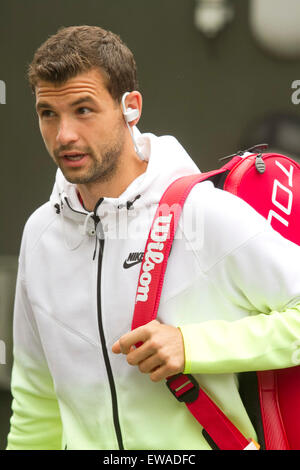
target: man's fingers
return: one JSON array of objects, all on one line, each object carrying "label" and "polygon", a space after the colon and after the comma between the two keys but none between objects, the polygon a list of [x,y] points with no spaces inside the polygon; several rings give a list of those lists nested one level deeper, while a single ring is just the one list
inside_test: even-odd
[{"label": "man's fingers", "polygon": [[[119,340],[115,342],[112,347],[112,352],[116,354],[120,354],[122,352],[121,349],[120,340]],[[130,354],[130,352],[135,350],[135,347],[133,346],[131,346],[129,352]]]},{"label": "man's fingers", "polygon": [[163,365],[163,366],[155,368],[150,374],[150,379],[154,382],[158,382],[164,379],[165,379],[171,375],[170,373],[170,369],[166,366],[168,365]]},{"label": "man's fingers", "polygon": [[139,368],[141,372],[145,373],[149,373],[150,379],[154,382],[158,382],[182,371],[171,362],[169,361],[162,361],[159,355],[155,355],[144,361],[139,364]]},{"label": "man's fingers", "polygon": [[[161,324],[155,320],[145,325],[138,328],[122,336],[112,347],[113,352],[127,354],[127,362],[133,366],[138,366],[141,373],[149,373],[152,381],[157,382],[162,380],[167,377],[178,373],[184,371],[184,348],[182,336],[180,330],[175,327]],[[137,343],[142,343],[140,347],[134,348]]]},{"label": "man's fingers", "polygon": [[119,340],[115,342],[112,347],[112,352],[116,354],[120,354],[121,353],[121,349],[120,345]]},{"label": "man's fingers", "polygon": [[151,334],[151,328],[152,328],[151,324],[160,323],[155,320],[148,324],[135,329],[124,335],[112,346],[112,351],[117,353],[128,354],[130,351],[131,347],[138,343],[144,343],[148,339]]},{"label": "man's fingers", "polygon": [[144,330],[143,332],[143,328],[139,329],[140,328],[137,329],[132,331],[126,334],[119,339],[120,349],[121,349],[121,353],[126,354],[130,352],[131,347],[140,342],[144,342],[146,340],[146,336]]},{"label": "man's fingers", "polygon": [[137,348],[132,348],[130,352],[128,353],[127,358],[127,362],[131,365],[137,365],[148,358],[149,357],[153,355],[154,351],[150,348],[148,344],[144,343],[139,347]]}]

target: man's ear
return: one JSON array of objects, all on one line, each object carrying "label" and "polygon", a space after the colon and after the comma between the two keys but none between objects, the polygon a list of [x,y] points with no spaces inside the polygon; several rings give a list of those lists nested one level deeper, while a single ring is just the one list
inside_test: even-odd
[{"label": "man's ear", "polygon": [[121,104],[122,106],[122,110],[124,117],[126,121],[131,127],[135,126],[138,122],[141,116],[142,108],[142,96],[140,92],[136,91],[131,91],[133,92],[128,92],[123,95]]}]

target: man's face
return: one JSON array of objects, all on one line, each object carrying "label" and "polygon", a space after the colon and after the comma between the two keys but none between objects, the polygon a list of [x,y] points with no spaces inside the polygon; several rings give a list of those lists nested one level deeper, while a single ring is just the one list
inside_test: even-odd
[{"label": "man's face", "polygon": [[76,76],[60,86],[48,81],[39,81],[36,87],[36,108],[38,113],[40,130],[49,154],[62,171],[67,180],[72,183],[83,184],[107,180],[115,173],[124,146],[126,126],[122,114],[120,106],[115,102],[106,88],[101,73],[98,69],[93,69]]}]

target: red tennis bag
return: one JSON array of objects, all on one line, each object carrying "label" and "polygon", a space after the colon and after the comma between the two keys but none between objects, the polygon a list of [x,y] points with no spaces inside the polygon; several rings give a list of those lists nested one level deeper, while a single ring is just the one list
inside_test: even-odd
[{"label": "red tennis bag", "polygon": [[[177,225],[185,200],[194,185],[206,180],[211,180],[216,187],[226,190],[243,199],[265,217],[274,229],[286,238],[300,246],[300,165],[286,156],[273,153],[260,153],[268,147],[264,144],[226,158],[231,159],[222,168],[205,173],[187,176],[178,179],[169,186],[162,197],[151,227],[145,250],[138,283],[132,330],[155,319],[157,314],[167,262]],[[300,365],[286,369],[241,374],[241,395],[243,388],[243,375],[245,379],[245,402],[249,397],[252,388],[256,396],[247,409],[257,432],[260,445],[244,436],[240,432],[199,386],[198,382],[190,375],[180,374],[167,378],[167,386],[175,397],[186,405],[188,409],[202,426],[202,433],[214,449],[229,450],[255,450],[259,448],[270,450],[300,450]],[[155,264],[151,271],[145,267],[148,261],[147,254],[148,244],[158,240],[163,244],[160,261]],[[146,287],[148,295],[143,297],[140,292],[145,292]]]}]

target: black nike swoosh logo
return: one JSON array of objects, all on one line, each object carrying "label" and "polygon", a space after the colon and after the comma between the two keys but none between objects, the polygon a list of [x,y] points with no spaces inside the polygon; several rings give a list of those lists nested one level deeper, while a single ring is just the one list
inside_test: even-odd
[{"label": "black nike swoosh logo", "polygon": [[128,262],[126,259],[123,265],[123,268],[126,269],[127,269],[138,264],[142,262],[142,260],[132,261],[134,262]]}]

